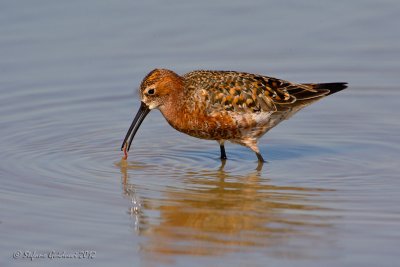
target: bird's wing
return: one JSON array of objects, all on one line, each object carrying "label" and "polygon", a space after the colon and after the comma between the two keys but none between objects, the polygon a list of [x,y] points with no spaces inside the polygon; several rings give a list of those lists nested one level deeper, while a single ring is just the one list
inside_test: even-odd
[{"label": "bird's wing", "polygon": [[270,112],[290,110],[298,104],[304,105],[306,100],[309,100],[329,94],[329,89],[314,89],[312,85],[298,84],[270,77],[246,73],[230,71],[196,71],[188,73],[184,76],[187,90],[193,90],[202,97],[202,101],[206,102],[208,112],[213,112],[223,110],[242,113],[251,112]]}]

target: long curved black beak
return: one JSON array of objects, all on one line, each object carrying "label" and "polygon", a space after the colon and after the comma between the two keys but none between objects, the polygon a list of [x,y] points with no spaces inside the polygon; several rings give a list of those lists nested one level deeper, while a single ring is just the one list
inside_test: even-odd
[{"label": "long curved black beak", "polygon": [[141,102],[141,105],[129,129],[126,135],[121,147],[121,151],[123,150],[126,143],[128,142],[127,151],[129,151],[132,142],[135,135],[141,124],[146,116],[150,111],[149,107],[143,102]]}]

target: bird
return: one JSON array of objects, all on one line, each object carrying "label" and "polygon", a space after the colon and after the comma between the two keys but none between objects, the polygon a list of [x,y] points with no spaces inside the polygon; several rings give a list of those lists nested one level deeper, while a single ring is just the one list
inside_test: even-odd
[{"label": "bird", "polygon": [[197,138],[217,141],[220,147],[220,160],[227,160],[224,142],[228,141],[250,148],[256,155],[259,162],[265,162],[258,146],[258,139],[271,129],[303,108],[325,97],[347,88],[347,82],[323,83],[296,83],[264,75],[232,71],[196,70],[180,75],[171,70],[165,69],[155,69],[146,75],[140,85],[139,92],[141,101],[139,109],[126,135],[121,147],[126,159],[134,137],[142,122],[151,110],[158,109],[170,125],[178,131]]}]

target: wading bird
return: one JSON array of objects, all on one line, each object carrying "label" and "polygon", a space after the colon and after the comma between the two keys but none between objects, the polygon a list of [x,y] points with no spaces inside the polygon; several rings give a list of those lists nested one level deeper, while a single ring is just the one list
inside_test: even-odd
[{"label": "wading bird", "polygon": [[146,115],[153,109],[159,109],[169,124],[178,131],[198,138],[217,141],[220,145],[221,159],[227,159],[224,144],[225,140],[248,147],[254,151],[259,161],[264,162],[257,144],[259,138],[282,121],[289,118],[301,109],[322,98],[347,88],[346,83],[311,83],[301,84],[261,75],[231,71],[211,71],[203,70],[193,71],[181,76],[170,70],[164,69],[154,69],[142,81],[140,88],[141,105],[126,135],[121,148],[125,153],[125,159],[135,135]]}]

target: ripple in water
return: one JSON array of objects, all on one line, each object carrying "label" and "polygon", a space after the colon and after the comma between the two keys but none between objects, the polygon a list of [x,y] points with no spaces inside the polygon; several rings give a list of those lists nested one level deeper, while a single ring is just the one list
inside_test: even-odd
[{"label": "ripple in water", "polygon": [[272,185],[268,179],[263,177],[261,171],[253,171],[245,175],[238,175],[233,171],[225,171],[222,167],[215,171],[208,169],[203,170],[190,168],[181,170],[167,169],[162,166],[148,166],[138,162],[122,161],[116,165],[120,168],[124,195],[131,201],[129,212],[134,222],[136,234],[147,237],[140,246],[148,259],[177,254],[188,255],[218,255],[272,246],[276,247],[270,253],[277,255],[281,252],[276,244],[288,244],[295,237],[303,236],[302,244],[292,244],[290,251],[284,250],[287,255],[306,258],[311,257],[313,253],[306,253],[300,248],[308,242],[316,244],[322,237],[314,230],[320,228],[327,232],[333,231],[330,221],[334,215],[330,216],[325,214],[334,210],[313,204],[313,199],[332,191],[328,189]]},{"label": "ripple in water", "polygon": [[[133,114],[122,115],[119,105],[127,96],[120,96],[105,104],[108,94],[100,92],[96,98],[86,98],[68,110],[68,103],[73,97],[59,100],[55,106],[43,100],[38,106],[32,105],[29,114],[2,101],[2,111],[11,112],[1,124],[4,134],[1,139],[2,150],[0,170],[3,176],[13,177],[2,181],[1,192],[7,195],[9,204],[18,199],[41,205],[42,211],[32,217],[36,225],[46,225],[44,219],[54,227],[62,222],[91,231],[94,224],[106,232],[125,222],[117,214],[126,212],[133,234],[143,257],[163,261],[177,255],[220,257],[242,252],[260,254],[278,258],[310,259],[315,258],[334,258],[328,251],[341,249],[337,239],[346,240],[340,227],[346,224],[367,226],[383,220],[388,231],[395,229],[399,217],[391,212],[398,208],[392,203],[380,194],[396,199],[394,187],[388,186],[395,181],[392,170],[397,169],[395,158],[399,150],[398,137],[392,134],[400,129],[398,122],[386,116],[377,129],[368,124],[367,114],[355,115],[351,108],[341,112],[351,114],[359,124],[351,126],[337,117],[322,113],[315,117],[312,111],[284,123],[260,140],[260,147],[268,162],[257,170],[257,160],[253,153],[244,147],[227,144],[228,160],[224,166],[219,159],[219,148],[216,142],[200,140],[185,136],[171,129],[159,113],[152,111],[135,138],[127,163],[120,161],[122,154],[119,148]],[[106,116],[97,116],[104,107],[115,111]],[[336,110],[328,102],[324,108],[330,112]],[[365,106],[376,98],[364,97]],[[354,101],[352,94],[342,100]],[[126,236],[123,226],[118,234]],[[92,203],[91,208],[85,208],[86,203]],[[68,212],[57,212],[60,207]],[[80,208],[71,209],[70,204]],[[127,201],[120,199],[121,193]],[[387,106],[393,103],[388,99]],[[60,109],[56,105],[66,106]]]}]

